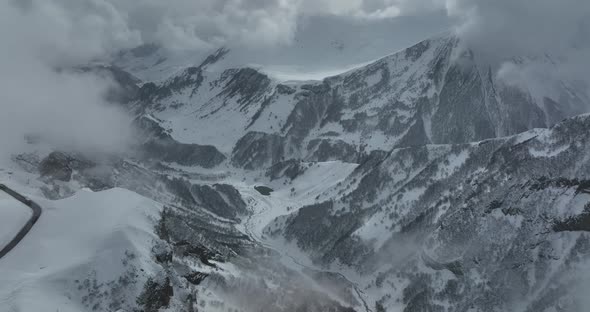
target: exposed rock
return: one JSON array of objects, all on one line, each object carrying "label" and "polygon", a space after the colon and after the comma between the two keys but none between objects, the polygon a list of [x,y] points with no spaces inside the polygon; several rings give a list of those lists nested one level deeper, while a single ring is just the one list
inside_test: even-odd
[{"label": "exposed rock", "polygon": [[255,132],[249,132],[237,142],[232,154],[232,164],[238,167],[242,167],[249,170],[260,169],[269,167],[283,160],[284,156],[284,149],[283,138],[277,135]]},{"label": "exposed rock", "polygon": [[172,296],[174,295],[174,291],[172,285],[170,284],[170,280],[167,276],[164,281],[156,281],[150,278],[145,284],[144,289],[142,293],[137,299],[138,305],[142,306],[145,312],[158,312],[162,308],[168,307]]},{"label": "exposed rock", "polygon": [[161,127],[156,120],[147,116],[143,116],[135,120],[135,124],[142,130],[146,141],[141,146],[145,157],[152,159],[157,159],[163,161],[176,163],[181,165],[192,166],[196,165],[206,168],[211,168],[216,166],[225,161],[226,157],[213,146],[206,146],[195,144],[187,144],[181,143],[173,139],[168,132]]},{"label": "exposed rock", "polygon": [[270,196],[271,194],[274,190],[268,187],[264,186],[255,186],[254,188],[262,195],[266,196]]},{"label": "exposed rock", "polygon": [[361,157],[360,147],[353,146],[340,140],[333,140],[317,139],[309,142],[308,149],[310,156],[305,160],[309,161],[322,162],[339,160],[344,162],[357,163]]},{"label": "exposed rock", "polygon": [[230,219],[236,219],[238,216],[247,214],[246,206],[239,193],[233,186],[220,184],[217,184],[212,186],[204,185],[193,185],[191,188],[191,192],[197,204],[214,213],[222,217]]},{"label": "exposed rock", "polygon": [[266,172],[266,176],[270,177],[271,181],[279,179],[284,177],[293,180],[305,172],[307,168],[304,165],[301,161],[291,159],[286,161],[277,163],[270,167]]},{"label": "exposed rock", "polygon": [[184,276],[189,282],[195,285],[197,285],[201,284],[202,281],[209,276],[208,274],[199,272],[193,272],[189,274],[185,276]]},{"label": "exposed rock", "polygon": [[71,179],[73,171],[87,169],[93,167],[95,164],[88,160],[83,158],[80,156],[76,157],[72,155],[60,152],[52,152],[39,163],[39,171],[42,177],[54,180],[67,182]]},{"label": "exposed rock", "polygon": [[204,168],[212,168],[225,161],[226,157],[213,146],[204,146],[196,144],[186,144],[180,143],[174,140],[167,139],[163,140],[152,140],[145,144],[143,146],[146,156],[167,162],[173,162],[181,165],[190,166],[200,166]]}]

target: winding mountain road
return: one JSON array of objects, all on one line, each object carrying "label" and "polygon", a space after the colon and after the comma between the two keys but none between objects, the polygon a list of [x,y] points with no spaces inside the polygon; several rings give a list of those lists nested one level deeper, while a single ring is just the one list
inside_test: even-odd
[{"label": "winding mountain road", "polygon": [[29,232],[33,226],[38,220],[41,216],[42,210],[40,206],[31,200],[3,184],[0,184],[0,191],[4,192],[21,202],[30,208],[33,212],[31,216],[27,222],[10,242],[0,249],[0,259],[7,255],[12,249],[16,247]]}]

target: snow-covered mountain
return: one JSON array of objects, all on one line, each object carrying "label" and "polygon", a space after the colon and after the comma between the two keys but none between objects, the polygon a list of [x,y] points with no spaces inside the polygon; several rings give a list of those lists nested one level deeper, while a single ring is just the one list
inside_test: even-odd
[{"label": "snow-covered mountain", "polygon": [[[590,282],[584,271],[589,263],[588,209],[590,186],[589,148],[590,100],[577,84],[568,81],[528,82],[505,81],[492,66],[452,34],[443,34],[371,63],[319,80],[286,80],[272,68],[242,65],[238,51],[220,49],[205,55],[185,53],[173,55],[152,44],[119,54],[108,64],[83,66],[78,69],[111,76],[119,86],[107,95],[129,112],[138,131],[134,151],[123,157],[100,158],[70,151],[58,151],[42,142],[32,142],[0,170],[0,179],[38,202],[46,212],[19,246],[0,261],[0,272],[12,282],[0,284],[0,306],[9,311],[35,311],[40,308],[63,311],[572,311],[584,311],[584,296],[578,291]],[[513,65],[561,66],[559,61],[547,56],[507,59]]]},{"label": "snow-covered mountain", "polygon": [[[349,177],[328,193],[319,195],[319,203],[303,207],[296,213],[278,218],[264,229],[266,233],[294,242],[318,263],[339,263],[356,268],[362,274],[368,293],[379,294],[378,301],[385,307],[396,306],[400,301],[407,306],[404,311],[443,311],[446,307],[453,311],[467,311],[471,308],[482,311],[551,311],[550,307],[558,306],[565,311],[583,311],[578,302],[570,301],[577,288],[587,286],[587,276],[577,274],[586,268],[588,259],[589,181],[587,129],[590,125],[590,116],[584,115],[566,121],[549,130],[532,130],[516,136],[458,145],[430,145],[391,150],[388,154],[378,154],[355,170]],[[396,295],[390,291],[390,287],[401,292]]]},{"label": "snow-covered mountain", "polygon": [[[221,49],[197,64],[179,68],[168,76],[166,71],[173,68],[157,50],[138,59],[126,55],[116,64],[140,76],[149,77],[145,72],[160,68],[159,80],[150,80],[141,86],[139,99],[133,106],[147,118],[154,120],[176,140],[185,143],[214,146],[238,167],[257,169],[267,167],[281,160],[294,158],[309,161],[337,160],[355,162],[369,151],[430,144],[464,143],[515,134],[537,127],[549,127],[564,118],[588,111],[587,96],[565,81],[558,81],[550,87],[511,85],[497,78],[494,69],[482,62],[454,36],[446,34],[423,42],[370,64],[320,81],[281,81],[266,73],[263,68],[237,67],[230,51]],[[548,63],[553,61],[546,56],[539,59],[518,59],[513,62],[524,63],[531,62]]]}]

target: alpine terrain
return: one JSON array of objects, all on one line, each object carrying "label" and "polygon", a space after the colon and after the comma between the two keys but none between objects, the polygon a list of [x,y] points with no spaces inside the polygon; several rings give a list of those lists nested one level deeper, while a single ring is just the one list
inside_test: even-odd
[{"label": "alpine terrain", "polygon": [[[0,259],[0,311],[149,311],[357,311],[361,312],[478,311],[587,311],[590,259],[590,119],[590,97],[580,82],[561,79],[515,84],[496,74],[499,69],[453,32],[445,32],[377,60],[320,80],[288,80],[268,68],[240,63],[240,51],[222,47],[203,53],[171,52],[158,44],[146,44],[91,63],[61,70],[96,74],[114,81],[106,98],[133,118],[134,145],[122,155],[105,156],[53,146],[41,133],[27,134],[25,148],[0,165],[0,182],[42,208],[43,213],[16,247]],[[0,244],[10,241],[31,216],[30,209],[0,191]],[[563,60],[545,53],[503,60],[515,66],[538,65],[559,69]]]}]

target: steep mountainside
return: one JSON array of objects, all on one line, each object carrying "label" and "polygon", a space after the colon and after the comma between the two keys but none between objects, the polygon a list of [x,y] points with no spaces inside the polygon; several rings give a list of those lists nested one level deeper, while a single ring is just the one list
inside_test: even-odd
[{"label": "steep mountainside", "polygon": [[[590,189],[590,114],[588,95],[568,81],[554,81],[543,87],[528,81],[509,84],[454,35],[444,34],[366,65],[319,81],[282,81],[262,68],[239,64],[238,51],[220,49],[207,56],[191,54],[172,56],[157,46],[147,45],[119,54],[112,63],[83,66],[76,69],[111,76],[119,87],[108,91],[107,98],[130,112],[137,130],[136,141],[127,155],[106,157],[56,149],[39,138],[27,140],[25,150],[15,152],[10,162],[0,164],[0,180],[41,203],[45,213],[22,243],[0,263],[0,272],[12,283],[0,283],[0,311],[35,311],[41,308],[51,311],[372,311],[527,311],[586,311],[585,290],[590,283]],[[559,62],[545,56],[508,60],[514,64],[540,64],[559,67]]]},{"label": "steep mountainside", "polygon": [[[232,52],[222,49],[206,58],[198,65],[182,67],[165,79],[143,83],[135,107],[138,113],[153,117],[178,142],[214,146],[236,166],[251,169],[260,169],[290,158],[312,161],[338,160],[358,163],[369,151],[430,144],[464,143],[519,133],[537,127],[548,127],[565,118],[589,110],[584,93],[578,92],[566,82],[557,82],[550,88],[511,86],[496,78],[493,69],[486,65],[470,50],[463,47],[458,39],[450,35],[444,35],[429,40],[360,68],[320,81],[280,81],[264,73],[263,69],[245,67],[233,68]],[[554,61],[546,56],[538,59],[514,59],[515,63],[549,63]],[[118,65],[125,69],[133,69],[128,59],[124,58]],[[160,55],[158,67],[166,66],[167,60]]]}]

